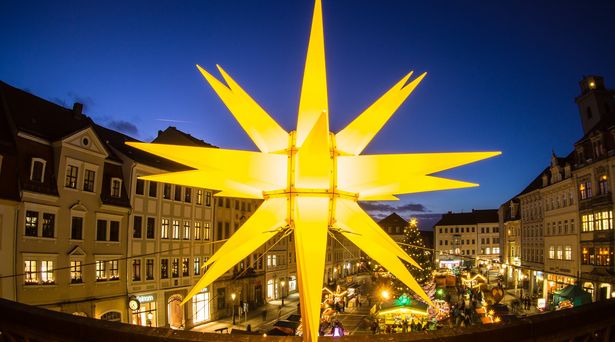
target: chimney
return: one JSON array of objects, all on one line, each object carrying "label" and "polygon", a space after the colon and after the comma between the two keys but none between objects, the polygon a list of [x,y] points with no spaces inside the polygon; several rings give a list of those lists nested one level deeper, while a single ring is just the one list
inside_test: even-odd
[{"label": "chimney", "polygon": [[78,118],[82,116],[83,106],[83,104],[78,102],[75,102],[73,105],[73,113],[75,118]]}]

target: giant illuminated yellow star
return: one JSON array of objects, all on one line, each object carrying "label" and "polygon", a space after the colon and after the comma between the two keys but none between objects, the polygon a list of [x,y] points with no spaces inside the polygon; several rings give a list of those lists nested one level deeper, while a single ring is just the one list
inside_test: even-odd
[{"label": "giant illuminated yellow star", "polygon": [[256,211],[205,264],[211,266],[186,297],[184,303],[282,230],[290,230],[294,233],[304,341],[315,341],[318,335],[321,293],[328,231],[333,230],[345,236],[430,304],[430,300],[403,264],[402,260],[420,268],[357,204],[357,200],[395,200],[397,194],[471,187],[477,184],[436,177],[434,173],[494,156],[500,152],[436,153],[422,154],[360,155],[362,151],[423,78],[423,74],[408,83],[412,72],[404,77],[346,127],[336,134],[329,131],[327,90],[321,0],[316,0],[299,105],[297,129],[289,133],[282,128],[218,65],[225,84],[197,65],[197,67],[261,152],[143,143],[127,143],[132,146],[191,167],[195,170],[141,177],[148,180],[220,190],[217,196],[264,199],[263,203]]}]

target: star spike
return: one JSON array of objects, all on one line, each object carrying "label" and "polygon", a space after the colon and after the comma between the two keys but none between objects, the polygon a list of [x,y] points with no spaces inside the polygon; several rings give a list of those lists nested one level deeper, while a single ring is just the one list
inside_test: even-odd
[{"label": "star spike", "polygon": [[303,336],[304,341],[317,341],[320,322],[320,307],[322,295],[322,289],[329,220],[329,199],[325,197],[297,197],[293,221],[294,221],[295,251],[297,263],[297,273],[301,307],[301,315],[304,327]]},{"label": "star spike", "polygon": [[328,123],[328,103],[326,69],[324,39],[322,9],[322,5],[320,0],[316,0],[314,10],[306,60],[304,72],[298,114],[297,130],[296,139],[296,146],[300,147],[304,142],[315,123],[323,112],[327,115],[326,119]]},{"label": "star spike", "polygon": [[230,111],[261,152],[267,153],[280,151],[288,148],[288,133],[283,129],[279,125],[271,116],[242,89],[240,85],[236,82],[217,64],[217,68],[228,85],[228,87],[221,82],[204,69],[197,64],[198,69]]},{"label": "star spike", "polygon": [[285,198],[278,198],[265,201],[244,224],[229,239],[211,258],[205,265],[212,265],[205,273],[184,299],[181,304],[186,303],[189,299],[206,287],[255,250],[278,233],[277,228],[286,225],[286,217],[285,208],[287,204]]},{"label": "star spike", "polygon": [[[360,193],[359,200],[380,200],[379,196],[449,189],[453,189],[477,186],[478,184],[457,181],[428,175],[434,173],[499,155],[502,152],[461,152],[459,153],[430,153],[383,155],[339,156],[337,160],[338,171],[338,186],[347,191]],[[355,170],[361,170],[360,174]]]},{"label": "star spike", "polygon": [[299,188],[304,188],[327,189],[331,180],[332,162],[329,146],[330,144],[327,116],[323,113],[314,125],[303,145],[299,150],[297,154],[297,174],[295,182],[295,186]]},{"label": "star spike", "polygon": [[422,267],[414,260],[368,215],[356,202],[343,199],[336,199],[335,215],[336,221],[335,225],[339,225],[343,227],[354,227],[354,232],[365,237],[374,244],[387,245],[396,256],[422,270]]},{"label": "star spike", "polygon": [[342,130],[336,134],[336,142],[338,150],[350,154],[359,155],[390,118],[427,74],[426,72],[421,75],[408,84],[405,84],[411,76],[413,72],[411,71],[396,84]]},{"label": "star spike", "polygon": [[[288,161],[286,155],[274,154],[267,154],[258,152],[189,146],[133,142],[125,143],[130,146],[162,157],[178,163],[183,164],[201,171],[204,179],[191,178],[206,188],[220,190],[237,190],[236,184],[242,184],[249,187],[260,188],[261,199],[263,191],[273,190],[285,187],[287,174],[285,170]],[[181,177],[171,174],[174,181],[169,180],[165,182],[182,182]],[[155,179],[150,177],[150,180],[165,181],[164,174]],[[189,177],[195,174],[188,173]],[[228,163],[230,159],[234,163]]]}]

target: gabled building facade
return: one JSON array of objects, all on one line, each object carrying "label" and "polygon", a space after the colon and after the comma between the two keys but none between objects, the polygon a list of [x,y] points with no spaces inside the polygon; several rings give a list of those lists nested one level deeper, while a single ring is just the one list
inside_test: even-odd
[{"label": "gabled building facade", "polygon": [[15,216],[2,222],[2,232],[14,229],[14,299],[21,302],[73,314],[118,321],[127,321],[126,293],[126,239],[130,206],[123,176],[121,160],[106,147],[94,130],[92,121],[81,113],[82,106],[76,103],[72,110],[63,108],[5,84],[1,82],[2,115],[14,148],[6,162],[14,162],[15,177],[9,180],[17,185]]}]

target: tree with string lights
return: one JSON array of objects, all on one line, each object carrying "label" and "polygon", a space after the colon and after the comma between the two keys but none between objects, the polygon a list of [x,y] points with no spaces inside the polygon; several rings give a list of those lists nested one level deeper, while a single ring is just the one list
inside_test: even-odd
[{"label": "tree with string lights", "polygon": [[[404,251],[418,263],[422,268],[422,270],[408,263],[404,263],[412,275],[420,284],[423,284],[431,279],[433,268],[433,258],[432,251],[426,248],[423,238],[418,228],[418,220],[412,217],[408,224],[404,229],[404,236],[401,245]],[[402,283],[398,281],[398,288],[401,287],[407,292],[409,289]]]}]

